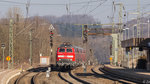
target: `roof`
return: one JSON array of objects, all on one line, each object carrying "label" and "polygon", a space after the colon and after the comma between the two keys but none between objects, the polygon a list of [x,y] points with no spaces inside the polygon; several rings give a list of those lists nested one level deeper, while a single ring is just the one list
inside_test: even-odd
[{"label": "roof", "polygon": [[83,49],[83,48],[76,46],[74,46],[74,48]]},{"label": "roof", "polygon": [[67,48],[65,47],[73,48],[84,49],[82,48],[77,46],[73,46],[69,43],[71,42],[65,42],[58,47],[61,48],[59,47],[63,48]]},{"label": "roof", "polygon": [[74,47],[69,43],[71,42],[65,42],[58,47]]},{"label": "roof", "polygon": [[148,43],[150,42],[150,38],[130,38],[132,39],[125,40],[121,42],[121,44],[123,48],[132,47],[149,47],[149,44]]}]

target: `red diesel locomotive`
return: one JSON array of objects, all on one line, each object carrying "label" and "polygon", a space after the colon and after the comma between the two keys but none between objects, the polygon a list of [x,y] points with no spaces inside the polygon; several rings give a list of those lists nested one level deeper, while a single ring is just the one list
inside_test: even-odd
[{"label": "red diesel locomotive", "polygon": [[73,46],[69,43],[65,43],[63,44],[59,47],[58,48],[57,50],[56,61],[57,66],[64,67],[68,67],[66,66],[71,67],[75,67],[79,65],[80,65],[86,61],[85,49],[84,51],[84,49],[79,47]]}]

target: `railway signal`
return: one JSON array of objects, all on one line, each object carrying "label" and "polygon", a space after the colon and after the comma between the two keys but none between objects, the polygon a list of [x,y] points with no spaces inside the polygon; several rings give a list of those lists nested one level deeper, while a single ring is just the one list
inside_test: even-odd
[{"label": "railway signal", "polygon": [[8,55],[6,58],[7,61],[10,61],[11,59],[10,55],[9,57]]},{"label": "railway signal", "polygon": [[83,37],[84,37],[83,43],[87,43],[88,39],[88,29],[87,25],[84,25]]},{"label": "railway signal", "polygon": [[53,47],[53,34],[54,34],[51,30],[50,32],[50,46]]},{"label": "railway signal", "polygon": [[9,56],[7,56],[6,59],[8,62],[8,70],[10,68],[10,64],[9,63],[11,59],[11,57]]}]

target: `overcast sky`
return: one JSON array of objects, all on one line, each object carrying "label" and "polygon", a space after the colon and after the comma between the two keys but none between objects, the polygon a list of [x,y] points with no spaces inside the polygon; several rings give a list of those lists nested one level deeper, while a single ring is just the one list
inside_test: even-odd
[{"label": "overcast sky", "polygon": [[[31,3],[29,12],[29,16],[39,15],[40,16],[48,15],[61,16],[67,14],[66,5],[64,4],[69,4],[70,2],[70,10],[71,14],[86,14],[91,15],[97,20],[102,22],[103,23],[109,23],[110,21],[108,17],[108,16],[112,16],[112,2],[113,0],[106,0],[106,3],[105,0],[31,0]],[[21,8],[22,11],[25,16],[26,12],[26,5],[22,4],[25,3],[29,0],[0,0],[0,16],[3,17],[4,17],[7,10],[12,7],[17,7]],[[137,1],[139,0],[115,0],[117,2],[115,3],[120,3],[120,2],[124,4],[125,8],[126,11],[128,12],[137,11],[134,9],[137,9]],[[141,4],[141,11],[142,11],[146,12],[150,10],[150,0],[140,0]],[[117,23],[118,16],[117,16],[119,9],[119,5],[117,8],[116,6],[116,11],[115,15],[116,21]],[[135,15],[130,15],[130,18],[135,17],[137,16]],[[21,3],[11,3],[13,2],[20,2]],[[4,1],[9,1],[7,2],[2,2]],[[35,6],[35,3],[39,3],[37,4]],[[8,2],[11,1],[13,1],[12,2]],[[87,2],[90,1],[89,3]],[[143,8],[144,6],[144,10]],[[102,3],[104,4],[101,4]]]}]

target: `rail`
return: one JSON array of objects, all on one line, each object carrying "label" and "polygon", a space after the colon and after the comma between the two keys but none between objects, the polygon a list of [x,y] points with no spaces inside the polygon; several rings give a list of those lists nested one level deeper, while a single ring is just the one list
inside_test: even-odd
[{"label": "rail", "polygon": [[97,67],[94,67],[90,70],[95,74],[100,75],[105,78],[112,80],[115,82],[119,82],[125,84],[130,84],[133,83],[131,84],[136,83],[138,82],[134,82],[130,80],[124,79],[120,76],[118,75],[113,74],[110,72],[104,70],[102,66],[100,66],[96,72],[95,69]]},{"label": "rail", "polygon": [[[78,82],[84,84],[91,84],[87,82],[83,80],[82,80],[79,78],[75,77],[72,73],[72,71],[70,71],[66,72],[70,75],[69,76]],[[59,72],[58,75],[61,79],[70,84],[73,84],[73,82],[72,82],[69,80],[68,80],[61,75],[62,72]]]},{"label": "rail", "polygon": [[19,83],[23,77],[24,77],[30,73],[31,72],[26,72],[18,78],[17,79],[15,82],[15,84],[19,84]]}]

